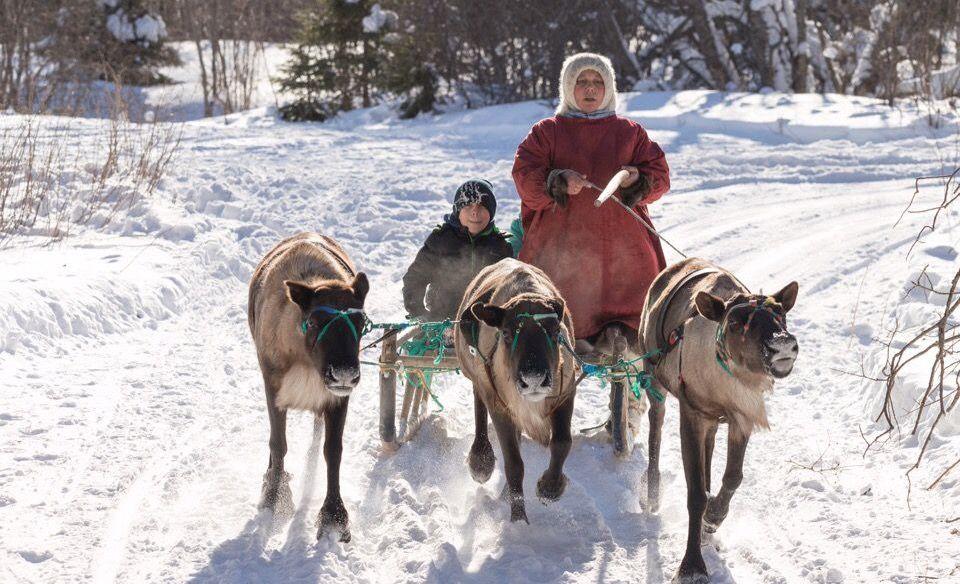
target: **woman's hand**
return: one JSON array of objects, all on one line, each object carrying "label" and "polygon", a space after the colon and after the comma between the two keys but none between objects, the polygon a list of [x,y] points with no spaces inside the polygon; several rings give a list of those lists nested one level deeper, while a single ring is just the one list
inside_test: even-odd
[{"label": "woman's hand", "polygon": [[567,185],[567,194],[572,196],[580,193],[583,188],[589,185],[589,181],[587,180],[587,176],[573,170],[565,170],[563,173],[563,177],[566,181]]},{"label": "woman's hand", "polygon": [[621,170],[625,170],[629,172],[629,177],[621,183],[621,188],[631,187],[636,183],[639,178],[640,174],[638,168],[634,166],[621,166]]}]

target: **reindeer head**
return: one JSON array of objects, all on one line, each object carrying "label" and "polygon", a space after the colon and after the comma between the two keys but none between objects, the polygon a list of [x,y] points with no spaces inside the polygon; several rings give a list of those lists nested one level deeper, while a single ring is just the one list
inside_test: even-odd
[{"label": "reindeer head", "polygon": [[553,385],[559,373],[560,355],[560,334],[565,305],[562,299],[532,294],[522,294],[512,299],[502,307],[477,301],[463,314],[467,320],[474,318],[498,330],[497,351],[506,351],[509,373],[521,397],[532,402],[543,401],[553,390]]},{"label": "reindeer head", "polygon": [[798,291],[798,283],[792,282],[772,296],[738,294],[726,302],[708,292],[700,292],[695,300],[699,313],[709,319],[719,323],[717,334],[717,360],[726,368],[728,359],[752,372],[769,374],[776,378],[786,377],[791,372],[798,353],[798,341],[787,329],[786,313],[794,306]]},{"label": "reindeer head", "polygon": [[363,306],[369,287],[366,275],[362,272],[357,274],[351,285],[335,279],[309,286],[300,282],[286,281],[289,299],[300,307],[302,316],[301,329],[305,348],[322,378],[327,389],[341,398],[349,395],[360,380],[359,355],[360,337],[366,323]]}]

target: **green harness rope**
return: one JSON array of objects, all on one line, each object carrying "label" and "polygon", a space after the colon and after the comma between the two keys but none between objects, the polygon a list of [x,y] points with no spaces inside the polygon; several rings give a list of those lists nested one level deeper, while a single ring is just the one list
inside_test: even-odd
[{"label": "green harness rope", "polygon": [[555,319],[559,320],[559,316],[555,313],[549,313],[535,314],[523,312],[516,315],[518,321],[511,347],[511,355],[514,353],[518,345],[520,328],[522,327],[521,319],[525,318],[533,321],[541,330],[545,335],[549,349],[553,350],[555,344],[549,333],[540,321],[548,319]]},{"label": "green harness rope", "polygon": [[[314,309],[307,318],[302,321],[300,328],[301,333],[306,335],[309,328],[313,325],[312,318],[315,314],[321,313],[334,315],[334,317],[319,330],[313,344],[320,342],[335,322],[342,320],[346,323],[349,329],[358,343],[362,335],[369,331],[368,325],[371,324],[363,309],[353,308],[341,310],[328,306],[319,306]],[[356,327],[350,318],[350,316],[355,314],[359,314],[364,322],[364,327],[362,331],[358,331]]]},{"label": "green harness rope", "polygon": [[[403,343],[399,351],[411,356],[422,356],[435,349],[437,355],[433,362],[435,366],[440,365],[447,353],[447,347],[444,341],[445,332],[455,325],[455,321],[449,319],[442,321],[420,323],[412,326],[418,326],[422,334],[417,335]],[[431,370],[424,368],[418,368],[419,375],[402,372],[406,384],[416,387],[422,387],[430,396],[441,412],[445,409],[443,405],[437,397],[431,390],[432,381],[434,373],[443,370],[439,368]]]},{"label": "green harness rope", "polygon": [[658,348],[630,360],[619,359],[614,364],[604,365],[587,363],[571,348],[567,339],[560,337],[561,344],[573,357],[579,363],[584,374],[589,377],[599,378],[602,388],[606,383],[608,378],[615,377],[622,377],[626,379],[632,393],[638,401],[641,396],[641,390],[647,393],[647,395],[659,402],[664,402],[665,396],[653,386],[651,375],[645,371],[641,370],[638,363],[660,355],[664,352]]}]

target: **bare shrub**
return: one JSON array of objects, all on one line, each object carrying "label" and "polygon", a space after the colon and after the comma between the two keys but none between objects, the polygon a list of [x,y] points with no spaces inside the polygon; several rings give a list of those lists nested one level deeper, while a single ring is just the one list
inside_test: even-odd
[{"label": "bare shrub", "polygon": [[[913,281],[914,290],[921,290],[929,297],[938,296],[945,299],[943,307],[934,320],[923,325],[904,342],[900,338],[899,322],[886,344],[888,356],[880,378],[885,388],[883,406],[875,421],[883,420],[888,426],[870,445],[899,428],[900,422],[896,405],[896,393],[905,368],[913,364],[929,364],[926,386],[914,409],[909,414],[912,419],[909,434],[923,438],[922,447],[913,466],[907,471],[907,475],[918,468],[941,421],[955,408],[960,400],[960,319],[960,268],[946,288],[936,286],[925,270]],[[960,198],[960,168],[947,177],[923,177],[916,179],[916,191],[905,213],[933,213],[930,222],[922,228],[915,241],[914,246],[924,234],[933,232],[946,210]],[[911,209],[919,193],[921,181],[931,179],[946,180],[941,200],[935,206],[915,210]],[[954,468],[960,464],[959,460],[948,466],[927,488],[932,489]],[[935,410],[932,420],[925,422],[925,416]],[[893,350],[901,342],[901,348]]]}]

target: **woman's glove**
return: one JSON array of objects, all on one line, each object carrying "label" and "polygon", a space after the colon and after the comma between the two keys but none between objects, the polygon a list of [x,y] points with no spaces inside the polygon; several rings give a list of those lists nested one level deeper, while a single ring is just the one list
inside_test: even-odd
[{"label": "woman's glove", "polygon": [[569,200],[568,189],[568,184],[564,173],[564,169],[555,169],[550,171],[546,183],[546,190],[548,195],[562,208],[566,206]]},{"label": "woman's glove", "polygon": [[546,184],[547,192],[560,207],[565,207],[569,200],[569,196],[579,194],[589,183],[586,176],[576,171],[568,169],[554,169],[548,175]]},{"label": "woman's glove", "polygon": [[649,177],[643,173],[639,173],[636,182],[629,186],[620,189],[622,203],[631,208],[649,194],[651,187]]}]

